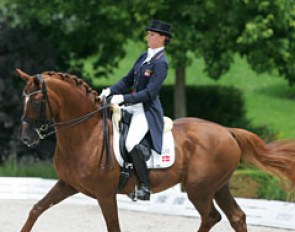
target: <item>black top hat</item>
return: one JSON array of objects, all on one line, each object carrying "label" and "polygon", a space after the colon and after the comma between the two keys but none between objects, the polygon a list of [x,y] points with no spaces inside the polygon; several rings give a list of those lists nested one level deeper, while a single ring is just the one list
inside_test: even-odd
[{"label": "black top hat", "polygon": [[172,27],[171,24],[169,24],[163,21],[153,19],[150,21],[150,25],[144,28],[148,31],[152,31],[159,32],[161,34],[163,34],[171,38],[172,38],[171,27]]}]

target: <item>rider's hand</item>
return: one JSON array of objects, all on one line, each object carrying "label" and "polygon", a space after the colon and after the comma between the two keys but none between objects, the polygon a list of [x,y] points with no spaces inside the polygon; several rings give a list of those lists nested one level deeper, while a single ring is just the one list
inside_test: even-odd
[{"label": "rider's hand", "polygon": [[114,95],[111,100],[111,103],[114,104],[119,104],[124,102],[124,98],[123,95]]},{"label": "rider's hand", "polygon": [[99,96],[100,98],[104,97],[108,97],[111,93],[111,89],[109,88],[105,88],[105,90],[104,88]]}]

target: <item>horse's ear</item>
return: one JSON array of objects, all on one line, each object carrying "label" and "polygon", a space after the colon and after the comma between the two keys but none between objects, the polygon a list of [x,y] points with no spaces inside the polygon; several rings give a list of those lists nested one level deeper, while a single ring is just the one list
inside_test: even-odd
[{"label": "horse's ear", "polygon": [[21,70],[20,69],[16,69],[17,72],[22,79],[27,82],[27,81],[31,79],[32,77]]}]

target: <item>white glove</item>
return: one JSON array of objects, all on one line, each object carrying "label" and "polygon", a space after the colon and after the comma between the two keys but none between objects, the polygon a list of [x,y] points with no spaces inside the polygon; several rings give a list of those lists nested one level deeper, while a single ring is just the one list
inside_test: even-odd
[{"label": "white glove", "polygon": [[123,95],[113,95],[112,99],[111,100],[111,104],[119,104],[124,102],[124,98]]},{"label": "white glove", "polygon": [[104,97],[108,97],[111,93],[111,89],[109,88],[105,88],[105,90],[104,88],[99,96],[100,98]]}]

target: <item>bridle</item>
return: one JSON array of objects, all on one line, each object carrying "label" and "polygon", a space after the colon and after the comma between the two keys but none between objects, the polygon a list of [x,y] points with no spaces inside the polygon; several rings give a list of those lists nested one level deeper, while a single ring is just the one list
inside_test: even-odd
[{"label": "bridle", "polygon": [[[23,97],[25,97],[27,103],[31,97],[37,94],[42,93],[42,97],[40,114],[38,119],[33,119],[26,116],[26,112],[22,115],[21,120],[24,123],[32,124],[35,130],[38,135],[40,140],[44,139],[51,135],[55,134],[56,132],[61,131],[79,124],[84,122],[102,110],[102,116],[103,124],[102,122],[103,130],[103,145],[99,162],[99,164],[103,170],[108,171],[110,167],[110,163],[113,164],[112,159],[110,155],[110,151],[109,132],[107,118],[108,120],[108,108],[112,105],[107,103],[106,97],[102,97],[102,102],[101,107],[80,117],[74,118],[70,120],[61,122],[54,122],[54,117],[51,105],[47,94],[47,90],[45,82],[41,74],[37,74],[36,77],[42,85],[41,84],[41,89],[30,93],[26,93],[24,89],[23,93]],[[47,102],[50,114],[50,119],[48,120],[46,116],[46,104]],[[104,153],[106,156],[104,165],[102,165]],[[58,128],[55,126],[64,126]],[[106,153],[103,151],[106,150]]]},{"label": "bridle", "polygon": [[[38,119],[33,119],[27,116],[25,111],[20,120],[24,123],[32,124],[35,131],[38,135],[41,140],[46,138],[54,134],[58,131],[61,131],[79,124],[86,121],[94,115],[103,110],[107,111],[107,108],[110,107],[110,104],[107,104],[105,98],[103,98],[101,107],[80,117],[74,118],[67,121],[59,122],[54,122],[54,118],[52,108],[47,94],[47,90],[45,82],[41,74],[37,74],[36,77],[41,84],[41,89],[30,93],[26,93],[24,89],[22,96],[26,98],[26,102],[28,102],[32,96],[42,93],[41,107]],[[46,116],[46,104],[47,102],[50,114],[50,119],[48,120]],[[62,126],[64,127],[58,128],[55,126]],[[106,116],[106,113],[102,114]]]},{"label": "bridle", "polygon": [[[30,93],[26,93],[24,89],[22,96],[25,97],[25,102],[28,103],[31,97],[40,93],[42,93],[41,110],[40,108],[39,118],[37,119],[33,119],[26,116],[26,112],[25,111],[20,120],[24,123],[32,124],[36,133],[37,133],[40,139],[44,139],[48,136],[52,134],[54,134],[54,128],[52,132],[48,132],[50,128],[54,127],[55,122],[50,122],[54,119],[53,118],[52,108],[48,99],[47,91],[45,83],[43,78],[41,74],[37,74],[36,77],[41,84],[41,89]],[[49,108],[51,121],[46,119],[46,102],[48,102],[48,106]]]}]

